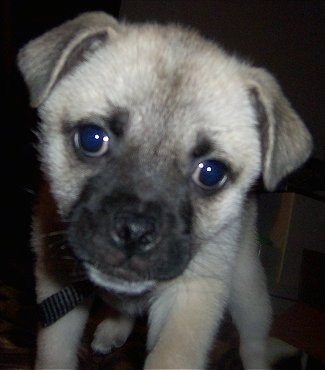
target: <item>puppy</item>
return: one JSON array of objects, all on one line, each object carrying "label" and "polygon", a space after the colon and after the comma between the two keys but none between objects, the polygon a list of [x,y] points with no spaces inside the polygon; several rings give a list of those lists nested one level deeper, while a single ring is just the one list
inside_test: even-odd
[{"label": "puppy", "polygon": [[267,189],[272,191],[283,178],[302,164],[310,154],[312,145],[310,134],[283,94],[277,82],[268,72],[229,55],[213,42],[206,40],[196,32],[176,25],[140,24],[120,23],[102,12],[89,12],[81,15],[31,41],[18,54],[18,64],[30,92],[31,106],[39,110],[39,153],[45,180],[34,215],[32,243],[36,256],[37,299],[46,316],[44,326],[39,332],[36,368],[73,369],[77,367],[77,349],[87,318],[93,296],[83,300],[85,294],[78,284],[85,279],[90,289],[120,310],[121,317],[105,319],[96,330],[92,346],[94,350],[105,353],[127,341],[135,315],[148,310],[149,323],[145,369],[204,369],[208,363],[208,354],[227,305],[240,333],[240,352],[245,369],[267,369],[266,345],[271,312],[264,276],[256,251],[256,207],[251,188],[261,176]]}]

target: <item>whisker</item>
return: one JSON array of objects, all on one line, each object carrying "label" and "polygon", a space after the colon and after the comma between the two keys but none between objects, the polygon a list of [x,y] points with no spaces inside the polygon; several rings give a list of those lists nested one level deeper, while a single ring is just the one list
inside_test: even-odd
[{"label": "whisker", "polygon": [[51,236],[65,235],[67,233],[66,230],[60,230],[56,231],[53,231],[46,234],[46,236],[52,237]]},{"label": "whisker", "polygon": [[75,258],[72,256],[70,256],[66,255],[68,256],[63,256],[62,259],[67,260],[74,260],[75,262]]}]

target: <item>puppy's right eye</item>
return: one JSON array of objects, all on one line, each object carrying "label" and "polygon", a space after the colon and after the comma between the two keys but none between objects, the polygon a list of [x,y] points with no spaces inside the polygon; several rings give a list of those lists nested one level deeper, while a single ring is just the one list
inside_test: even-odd
[{"label": "puppy's right eye", "polygon": [[96,157],[103,155],[107,151],[110,139],[108,135],[105,130],[101,127],[97,125],[93,124],[83,125],[78,128],[74,135],[74,144],[77,150],[82,152],[85,156]]},{"label": "puppy's right eye", "polygon": [[210,190],[216,189],[220,189],[224,185],[228,179],[228,169],[226,165],[222,162],[218,160],[212,159],[205,159],[207,160],[202,160],[194,171],[192,175],[193,181],[199,186],[203,189]]}]

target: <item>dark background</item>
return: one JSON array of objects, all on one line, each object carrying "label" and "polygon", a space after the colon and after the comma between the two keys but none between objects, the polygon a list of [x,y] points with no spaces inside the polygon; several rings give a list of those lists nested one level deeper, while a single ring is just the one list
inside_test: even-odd
[{"label": "dark background", "polygon": [[[19,48],[31,39],[84,11],[91,10],[104,10],[117,17],[121,8],[121,15],[127,19],[134,20],[156,19],[163,21],[178,21],[198,27],[208,37],[216,39],[232,52],[236,51],[254,62],[267,68],[279,79],[285,92],[310,129],[315,139],[316,145],[314,156],[298,177],[298,187],[302,187],[303,192],[324,191],[324,108],[324,1],[231,0],[227,1],[195,0],[85,0],[73,2],[59,0],[46,2],[37,0],[20,1],[2,0],[0,19],[0,76],[4,92],[1,105],[2,121],[2,203],[2,232],[3,240],[0,247],[0,279],[14,279],[16,284],[29,287],[33,281],[19,278],[32,269],[30,261],[32,257],[29,247],[31,209],[39,178],[38,164],[34,144],[36,139],[33,133],[37,119],[36,112],[29,108],[27,91],[21,76],[17,71],[15,59]],[[296,183],[290,189],[297,187]]]}]

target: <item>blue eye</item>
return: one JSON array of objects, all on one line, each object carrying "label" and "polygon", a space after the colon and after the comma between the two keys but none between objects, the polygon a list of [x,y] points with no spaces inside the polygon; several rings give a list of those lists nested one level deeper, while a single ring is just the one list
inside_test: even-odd
[{"label": "blue eye", "polygon": [[214,189],[219,188],[224,185],[228,178],[228,169],[226,165],[222,162],[217,160],[211,159],[207,159],[209,160],[204,160],[199,163],[197,167],[193,173],[192,177],[195,183],[204,189]]},{"label": "blue eye", "polygon": [[103,128],[97,125],[93,124],[83,125],[79,127],[75,134],[74,138],[74,142],[77,149],[82,151],[85,155],[94,157],[103,155],[107,151],[109,142],[109,137],[106,132]]}]

